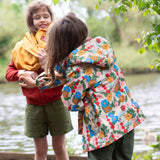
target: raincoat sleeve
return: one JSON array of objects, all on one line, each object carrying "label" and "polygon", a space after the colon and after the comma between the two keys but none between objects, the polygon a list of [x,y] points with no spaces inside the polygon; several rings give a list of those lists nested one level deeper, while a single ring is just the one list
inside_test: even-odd
[{"label": "raincoat sleeve", "polygon": [[66,79],[64,78],[63,77],[63,76],[57,73],[56,72],[56,77],[54,82],[52,86],[49,86],[48,84],[51,80],[51,78],[47,76],[45,72],[43,72],[38,76],[36,78],[36,83],[39,89],[40,88],[41,89],[52,88],[63,85],[66,83]]},{"label": "raincoat sleeve", "polygon": [[63,89],[62,90],[62,95],[61,97],[65,107],[70,111],[83,111],[86,104],[85,103],[85,98],[87,94],[87,88],[89,87],[87,82],[85,78],[81,77],[78,78],[74,79],[73,79],[64,85]]},{"label": "raincoat sleeve", "polygon": [[88,83],[85,77],[72,78],[64,79],[64,78],[60,76],[56,76],[56,78],[54,82],[54,85],[50,87],[50,86],[47,85],[51,79],[48,78],[44,72],[43,71],[36,79],[36,83],[38,87],[42,89],[51,88],[62,85],[64,85],[64,86],[62,90],[62,95],[61,97],[65,107],[70,111],[80,111],[84,110],[85,102],[86,92],[89,87]]},{"label": "raincoat sleeve", "polygon": [[63,85],[66,83],[67,83],[67,81],[65,77],[66,77],[66,75],[64,67],[64,63],[66,63],[65,59],[64,62],[60,65],[56,65],[55,70],[55,77],[56,75],[54,82],[52,86],[50,86],[47,84],[51,81],[51,77],[48,77],[45,72],[42,72],[38,77],[37,75],[36,82],[37,86],[41,89],[51,88]]}]

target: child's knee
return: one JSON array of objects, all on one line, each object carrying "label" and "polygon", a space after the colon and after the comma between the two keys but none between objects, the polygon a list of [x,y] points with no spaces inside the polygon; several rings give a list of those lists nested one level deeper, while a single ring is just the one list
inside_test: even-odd
[{"label": "child's knee", "polygon": [[57,153],[57,155],[64,154],[66,151],[66,147],[65,143],[61,143],[61,144],[54,145],[53,148],[53,149],[56,155]]}]

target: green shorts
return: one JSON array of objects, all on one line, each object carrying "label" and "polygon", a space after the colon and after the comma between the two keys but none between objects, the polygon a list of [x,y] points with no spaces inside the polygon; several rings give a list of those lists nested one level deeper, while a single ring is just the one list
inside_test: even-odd
[{"label": "green shorts", "polygon": [[25,116],[25,135],[32,138],[40,138],[45,136],[49,134],[47,133],[50,132],[51,136],[57,136],[65,134],[72,130],[73,128],[71,121],[70,115],[69,111],[65,108],[60,98],[59,100],[49,103],[44,106],[42,105],[34,105],[28,104],[26,105]]}]

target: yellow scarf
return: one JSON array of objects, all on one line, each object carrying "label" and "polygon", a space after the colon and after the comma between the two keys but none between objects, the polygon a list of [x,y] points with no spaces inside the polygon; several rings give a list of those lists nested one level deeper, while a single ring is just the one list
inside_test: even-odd
[{"label": "yellow scarf", "polygon": [[38,52],[40,49],[44,49],[46,47],[45,36],[46,38],[46,33],[47,31],[43,29],[41,29],[36,33],[35,37],[32,33],[28,32],[27,32],[22,40],[16,44],[12,52],[12,58],[16,67],[18,70],[22,69],[29,70],[33,70],[33,71],[37,70],[41,67],[38,58]]}]

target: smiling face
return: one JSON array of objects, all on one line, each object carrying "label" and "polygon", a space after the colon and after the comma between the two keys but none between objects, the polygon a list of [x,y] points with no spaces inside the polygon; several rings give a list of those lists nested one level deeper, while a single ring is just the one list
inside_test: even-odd
[{"label": "smiling face", "polygon": [[33,14],[33,24],[36,30],[38,31],[40,29],[47,29],[48,27],[51,23],[52,22],[51,17],[48,11],[45,7],[44,7],[40,9],[34,13]]}]

